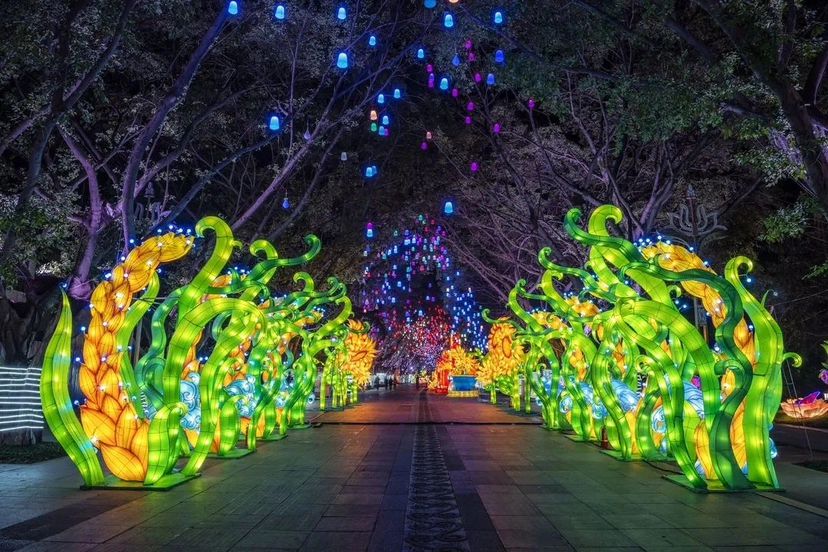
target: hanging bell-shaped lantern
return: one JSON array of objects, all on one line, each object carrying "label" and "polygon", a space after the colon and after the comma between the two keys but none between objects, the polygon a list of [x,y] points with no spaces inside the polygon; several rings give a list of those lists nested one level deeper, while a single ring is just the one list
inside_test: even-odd
[{"label": "hanging bell-shaped lantern", "polygon": [[275,9],[274,14],[275,19],[281,21],[286,19],[286,10],[284,5],[280,4],[278,5],[277,5]]},{"label": "hanging bell-shaped lantern", "polygon": [[275,115],[274,115],[270,117],[270,118],[268,126],[269,129],[274,132],[280,130],[280,125],[281,125],[279,117]]},{"label": "hanging bell-shaped lantern", "polygon": [[227,10],[228,15],[233,16],[235,16],[239,14],[239,5],[237,1],[233,0],[228,3]]},{"label": "hanging bell-shaped lantern", "polygon": [[443,210],[444,214],[448,215],[452,215],[454,213],[454,209],[453,202],[449,200],[447,200],[444,205],[444,209]]},{"label": "hanging bell-shaped lantern", "polygon": [[450,29],[454,27],[454,22],[453,15],[449,13],[444,14],[444,19],[443,23],[445,28]]},{"label": "hanging bell-shaped lantern", "polygon": [[347,69],[349,65],[348,56],[346,52],[339,52],[337,60],[337,67],[340,69]]}]

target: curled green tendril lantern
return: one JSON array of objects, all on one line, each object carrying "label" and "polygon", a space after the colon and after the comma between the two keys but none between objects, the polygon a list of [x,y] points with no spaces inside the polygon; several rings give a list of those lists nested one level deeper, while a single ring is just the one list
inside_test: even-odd
[{"label": "curled green tendril lantern", "polygon": [[[215,216],[199,221],[194,237],[179,231],[149,238],[131,252],[94,291],[90,300],[91,320],[84,342],[78,377],[85,400],[77,416],[70,401],[67,386],[71,367],[72,314],[66,297],[55,334],[49,342],[44,365],[41,393],[46,421],[79,470],[87,487],[122,486],[164,489],[197,476],[207,456],[234,457],[254,451],[258,441],[283,437],[288,427],[304,426],[307,405],[317,378],[317,370],[340,345],[339,340],[347,335],[351,306],[344,284],[330,277],[327,291],[318,291],[312,278],[302,271],[293,276],[302,289],[282,295],[273,294],[268,284],[281,268],[303,266],[319,254],[321,244],[315,236],[306,237],[307,252],[295,258],[281,258],[271,244],[261,239],[251,244],[250,253],[258,261],[248,273],[226,267],[235,251],[241,247],[227,224]],[[129,353],[132,335],[155,305],[161,286],[156,270],[160,265],[185,258],[197,239],[213,238],[214,245],[208,260],[190,283],[169,292],[150,314],[151,343],[133,366]]]},{"label": "curled green tendril lantern", "polygon": [[[722,277],[708,268],[694,253],[678,245],[660,243],[640,249],[628,241],[612,235],[609,225],[622,222],[619,208],[602,205],[592,213],[585,228],[580,227],[581,213],[572,209],[565,218],[565,230],[578,243],[588,247],[588,261],[583,268],[561,266],[552,261],[550,249],[541,250],[538,261],[545,270],[537,292],[528,292],[525,282],[518,282],[508,298],[517,342],[526,348],[525,378],[540,401],[545,425],[551,429],[572,429],[579,440],[595,441],[605,435],[616,457],[623,460],[673,458],[684,474],[672,479],[697,490],[775,489],[779,487],[772,460],[775,450],[769,434],[782,390],[781,366],[788,359],[798,366],[799,356],[784,352],[782,333],[769,311],[741,283],[742,276],[752,269],[752,263],[742,256],[729,261]],[[700,300],[716,329],[712,343],[679,311],[677,297],[685,294]],[[580,292],[564,299],[556,286],[565,279],[573,280]]]}]

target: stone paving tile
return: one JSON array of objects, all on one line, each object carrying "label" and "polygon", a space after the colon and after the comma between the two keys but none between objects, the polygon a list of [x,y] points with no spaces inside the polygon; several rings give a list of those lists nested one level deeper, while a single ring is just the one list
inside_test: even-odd
[{"label": "stone paving tile", "polygon": [[369,532],[373,530],[376,522],[377,514],[372,515],[346,516],[330,516],[322,517],[314,528],[314,531],[350,531]]},{"label": "stone paving tile", "polygon": [[249,533],[235,544],[232,550],[239,550],[239,551],[255,549],[272,550],[278,551],[297,550],[302,546],[307,539],[309,532],[272,530],[264,528],[257,528],[256,530]]},{"label": "stone paving tile", "polygon": [[588,547],[609,547],[613,548],[622,547],[636,547],[636,543],[632,540],[620,530],[614,529],[592,529],[560,528],[561,533],[568,543],[578,550]]},{"label": "stone paving tile", "polygon": [[316,532],[310,534],[300,550],[304,552],[329,552],[333,551],[342,552],[359,552],[367,549],[371,539],[371,532]]}]

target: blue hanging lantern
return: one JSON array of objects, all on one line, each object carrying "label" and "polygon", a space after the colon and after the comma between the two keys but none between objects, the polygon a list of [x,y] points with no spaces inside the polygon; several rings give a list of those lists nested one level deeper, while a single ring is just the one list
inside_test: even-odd
[{"label": "blue hanging lantern", "polygon": [[393,94],[394,99],[400,99],[401,97],[401,89],[397,88],[395,88]]},{"label": "blue hanging lantern", "polygon": [[425,52],[423,48],[419,48],[417,51],[417,58],[420,59],[424,59],[425,57]]},{"label": "blue hanging lantern", "polygon": [[503,17],[503,13],[500,11],[495,11],[493,19],[494,20],[494,24],[499,25],[503,24],[504,19]]},{"label": "blue hanging lantern", "polygon": [[495,62],[498,63],[504,63],[505,61],[505,53],[501,50],[497,50],[495,54]]},{"label": "blue hanging lantern", "polygon": [[370,221],[366,226],[366,238],[370,239],[374,237],[374,229],[373,225]]},{"label": "blue hanging lantern", "polygon": [[346,20],[347,16],[346,8],[344,7],[339,7],[337,13],[337,18],[341,21],[342,21]]},{"label": "blue hanging lantern", "polygon": [[454,212],[454,207],[452,201],[446,201],[444,205],[444,209],[443,210],[444,214],[448,215],[452,215]]},{"label": "blue hanging lantern", "polygon": [[487,84],[487,85],[491,86],[495,85],[496,79],[495,81],[495,76],[493,73],[489,73],[486,80]]},{"label": "blue hanging lantern", "polygon": [[430,9],[432,9],[436,7],[436,0],[424,0],[423,4],[425,8]]},{"label": "blue hanging lantern", "polygon": [[382,125],[386,125],[386,126],[390,124],[390,119],[388,115],[384,115],[382,118]]},{"label": "blue hanging lantern", "polygon": [[374,175],[374,170],[372,166],[368,166],[365,170],[365,177],[368,178],[372,178]]},{"label": "blue hanging lantern", "polygon": [[377,97],[377,103],[380,104],[384,104],[385,102],[385,97],[383,93],[379,93]]},{"label": "blue hanging lantern", "polygon": [[269,129],[272,131],[276,131],[280,130],[280,120],[278,116],[274,115],[270,117],[269,124]]},{"label": "blue hanging lantern", "polygon": [[371,35],[368,42],[370,47],[375,47],[377,44],[377,39],[375,35]]},{"label": "blue hanging lantern", "polygon": [[440,89],[446,91],[444,90],[448,90],[449,86],[449,82],[447,77],[443,77],[440,82]]},{"label": "blue hanging lantern", "polygon": [[276,6],[274,15],[276,20],[285,20],[286,16],[286,10],[284,6],[280,4]]},{"label": "blue hanging lantern", "polygon": [[444,21],[443,23],[445,28],[450,29],[454,27],[454,22],[453,15],[449,13],[446,13],[444,17]]},{"label": "blue hanging lantern", "polygon": [[337,66],[340,69],[347,69],[349,64],[348,59],[347,53],[343,52],[338,53]]},{"label": "blue hanging lantern", "polygon": [[290,202],[288,197],[286,196],[285,196],[282,203],[282,208],[286,210],[290,209]]},{"label": "blue hanging lantern", "polygon": [[237,1],[234,0],[229,2],[227,9],[227,13],[232,16],[235,16],[239,14],[239,6]]},{"label": "blue hanging lantern", "polygon": [[456,67],[460,65],[461,64],[461,60],[458,54],[455,54],[455,55],[452,60],[452,65]]},{"label": "blue hanging lantern", "polygon": [[388,136],[388,131],[386,127],[380,124],[378,132],[379,136],[384,137]]}]

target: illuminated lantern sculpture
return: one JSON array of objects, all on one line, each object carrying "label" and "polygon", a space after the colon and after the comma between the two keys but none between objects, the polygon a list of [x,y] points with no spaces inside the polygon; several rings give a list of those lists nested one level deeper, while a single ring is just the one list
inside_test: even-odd
[{"label": "illuminated lantern sculpture", "polygon": [[370,221],[366,226],[366,238],[370,239],[374,237],[374,227],[373,225]]},{"label": "illuminated lantern sculpture", "polygon": [[280,120],[278,116],[274,115],[270,117],[268,126],[271,131],[276,131],[280,130]]},{"label": "illuminated lantern sculpture", "polygon": [[[580,210],[569,211],[563,228],[575,241],[589,248],[587,268],[565,267],[552,262],[549,248],[538,253],[543,272],[539,292],[531,294],[521,280],[509,295],[509,306],[534,359],[534,374],[549,372],[546,395],[554,409],[547,413],[552,428],[564,427],[564,419],[584,439],[594,439],[594,420],[600,418],[614,457],[625,460],[674,458],[682,474],[668,479],[699,491],[774,489],[779,487],[773,463],[775,448],[769,434],[782,392],[782,364],[787,361],[799,365],[799,356],[784,352],[781,330],[766,306],[746,289],[743,280],[753,265],[746,257],[736,257],[727,263],[722,277],[714,272],[692,251],[668,242],[647,243],[640,248],[616,236],[607,225],[623,221],[618,207],[602,205],[592,213],[583,229]],[[681,312],[674,296],[679,293],[698,298],[716,330],[713,344]],[[563,297],[555,285],[566,278],[578,279],[583,295],[601,301],[602,309],[591,301]],[[550,312],[541,319],[524,309],[525,300],[543,303]]]},{"label": "illuminated lantern sculpture", "polygon": [[444,16],[444,27],[448,29],[450,29],[454,27],[454,22],[453,15],[447,12]]},{"label": "illuminated lantern sculpture", "polygon": [[377,43],[377,39],[375,35],[371,35],[369,38],[368,43],[370,47],[376,47]]},{"label": "illuminated lantern sculpture", "polygon": [[478,393],[476,387],[476,380],[480,367],[479,361],[459,344],[455,344],[444,351],[438,360],[435,370],[436,385],[432,389],[437,393],[445,393],[452,397],[476,397]]},{"label": "illuminated lantern sculpture", "polygon": [[[304,414],[323,352],[331,347],[330,335],[340,330],[352,312],[342,284],[331,278],[329,291],[319,292],[308,274],[300,273],[293,279],[304,287],[282,299],[270,296],[267,284],[279,268],[304,264],[319,254],[320,241],[312,235],[305,239],[311,249],[299,258],[280,258],[271,244],[259,239],[249,249],[259,260],[251,272],[224,269],[239,244],[226,223],[212,216],[198,222],[195,236],[179,230],[149,238],[132,250],[91,293],[89,322],[78,367],[79,387],[85,398],[78,419],[73,410],[67,388],[72,362],[72,314],[66,296],[56,330],[45,352],[41,396],[45,417],[55,437],[81,472],[86,486],[166,489],[196,476],[208,454],[231,457],[254,451],[257,439],[268,439],[278,425],[280,433],[304,423]],[[162,286],[156,271],[160,265],[182,259],[207,232],[215,236],[212,255],[191,282],[166,294],[152,315],[152,342],[134,365],[128,353],[134,330],[153,306]],[[275,397],[289,369],[296,374],[295,384],[287,393],[281,407]],[[338,314],[321,315],[321,305],[340,306]],[[203,343],[210,346],[206,357],[196,355]],[[112,475],[105,477],[97,452]],[[175,467],[182,456],[188,459],[180,471]],[[317,324],[313,330],[303,329],[310,319]],[[247,448],[236,448],[241,438]],[[290,354],[286,346],[293,345],[295,352]]]},{"label": "illuminated lantern sculpture", "polygon": [[448,215],[452,215],[454,213],[454,209],[453,202],[447,200],[444,205],[444,209],[443,210],[444,214]]},{"label": "illuminated lantern sculpture", "polygon": [[341,21],[345,21],[347,17],[347,12],[345,7],[339,7],[337,11],[337,19]]},{"label": "illuminated lantern sculpture", "polygon": [[500,10],[494,12],[493,21],[495,25],[499,25],[503,24],[504,20],[503,14]]},{"label": "illuminated lantern sculpture", "polygon": [[239,14],[239,5],[237,1],[233,0],[229,2],[227,9],[227,13],[232,16],[235,16]]},{"label": "illuminated lantern sculpture", "polygon": [[285,20],[286,16],[286,10],[284,6],[280,4],[278,5],[277,5],[275,9],[274,16],[276,20]]}]

